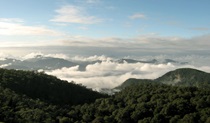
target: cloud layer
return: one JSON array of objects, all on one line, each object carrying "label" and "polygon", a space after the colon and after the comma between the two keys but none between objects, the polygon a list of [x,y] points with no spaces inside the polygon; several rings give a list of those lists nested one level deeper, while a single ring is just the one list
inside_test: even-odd
[{"label": "cloud layer", "polygon": [[162,36],[155,34],[149,34],[147,35],[140,35],[136,37],[130,38],[111,37],[93,38],[81,36],[70,36],[65,39],[58,40],[58,42],[59,42],[66,46],[70,46],[89,47],[106,47],[119,48],[124,48],[124,52],[125,50],[130,48],[134,50],[135,49],[139,49],[156,50],[156,52],[163,51],[163,49],[168,52],[169,49],[171,53],[172,52],[175,52],[191,50],[208,50],[210,46],[210,35],[203,35],[190,38],[184,38],[173,36],[175,37],[168,37]]},{"label": "cloud layer", "polygon": [[209,72],[210,72],[210,67],[207,65],[203,65],[199,66],[194,64],[195,65],[185,64],[185,65],[169,63],[164,64],[162,63],[157,64],[143,63],[127,63],[125,62],[120,64],[120,63],[108,60],[105,61],[87,65],[85,71],[79,71],[79,66],[76,66],[68,68],[65,67],[63,68],[51,71],[48,71],[45,73],[56,76],[64,80],[73,81],[84,85],[90,88],[96,89],[103,88],[113,88],[119,85],[123,82],[129,78],[152,79],[156,79],[155,78],[159,77],[169,71],[179,68],[194,68]]},{"label": "cloud layer", "polygon": [[86,56],[75,56],[69,57],[69,55],[60,53],[50,54],[44,54],[40,52],[31,53],[21,57],[16,56],[6,55],[0,52],[0,69],[9,66],[15,60],[6,62],[7,58],[14,58],[20,60],[27,60],[33,58],[37,58],[41,57],[46,58],[59,58],[67,60],[74,63],[75,66],[67,67],[61,67],[57,69],[45,70],[43,69],[38,71],[44,71],[48,74],[56,76],[61,79],[69,81],[73,81],[80,84],[87,86],[89,88],[97,89],[104,88],[113,88],[119,85],[126,80],[130,78],[149,79],[154,79],[164,74],[169,71],[179,68],[194,68],[208,72],[210,72],[210,65],[209,63],[210,59],[207,54],[207,56],[194,55],[182,56],[167,56],[163,55],[155,56],[149,55],[151,56],[128,56],[123,58],[128,59],[133,59],[141,61],[154,61],[151,59],[156,59],[156,62],[121,62],[120,57],[116,58],[108,57],[104,55],[100,56],[97,55],[85,57]]},{"label": "cloud layer", "polygon": [[127,79],[130,78],[143,78],[141,79],[148,78],[153,79],[159,76],[169,70],[171,70],[175,68],[172,64],[168,64],[164,65],[164,64],[155,65],[138,63],[134,64],[130,64],[126,63],[120,64],[108,61],[103,61],[105,62],[92,64],[87,66],[85,71],[79,71],[79,66],[72,67],[68,68],[64,68],[46,72],[47,74],[54,75],[62,79],[70,81],[73,81],[77,83],[80,83],[90,88],[95,88],[93,89],[100,88],[111,88],[115,87],[119,85]]}]

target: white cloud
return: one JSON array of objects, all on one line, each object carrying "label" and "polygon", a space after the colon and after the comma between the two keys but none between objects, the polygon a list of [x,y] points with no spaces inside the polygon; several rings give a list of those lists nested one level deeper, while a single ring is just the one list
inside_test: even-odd
[{"label": "white cloud", "polygon": [[0,61],[3,61],[7,59],[5,58],[10,58],[8,57],[10,56],[4,53],[0,52]]},{"label": "white cloud", "polygon": [[79,66],[72,67],[68,68],[64,68],[46,72],[47,74],[54,75],[62,79],[70,81],[75,81],[76,83],[80,83],[90,88],[98,89],[99,88],[111,88],[115,87],[119,85],[127,79],[130,78],[140,78],[144,79],[146,78],[153,79],[158,77],[166,72],[175,68],[174,65],[170,64],[160,64],[156,65],[140,63],[130,64],[126,63],[120,64],[116,62],[106,61],[99,63],[91,64],[86,67],[86,71],[79,71],[78,68]]},{"label": "white cloud", "polygon": [[[45,57],[49,57],[62,58],[72,61],[76,63],[88,63],[85,70],[80,70],[78,65],[71,67],[65,67],[58,69],[54,70],[44,71],[48,74],[56,76],[61,79],[69,81],[73,81],[79,84],[82,84],[90,88],[98,89],[101,88],[112,88],[117,86],[129,78],[150,79],[154,79],[161,76],[167,72],[179,68],[193,68],[205,71],[210,73],[210,68],[209,63],[210,59],[208,55],[204,56],[199,55],[181,56],[164,55],[156,56],[149,55],[147,56],[138,56],[134,59],[142,61],[150,61],[151,59],[155,59],[160,62],[155,64],[145,63],[118,63],[116,59],[102,55],[101,57],[96,55],[87,57],[81,56],[69,57],[68,55],[56,53],[54,54],[46,54],[39,52],[36,53],[31,53],[22,57],[13,56],[9,56],[2,53],[0,53],[0,60],[4,60],[9,57],[14,58],[22,60],[33,58],[38,55]],[[164,63],[165,59],[172,59],[176,61],[183,62],[187,62],[187,64],[169,63]],[[3,63],[0,67],[5,67],[11,64],[7,63]],[[91,63],[91,61],[95,61],[100,60],[103,62]],[[131,59],[134,57],[130,56],[125,58]],[[44,70],[39,70],[42,71]]]},{"label": "white cloud", "polygon": [[88,62],[100,60],[101,61],[109,61],[113,60],[113,58],[105,56],[106,55],[102,55],[100,56],[95,55],[93,56],[86,57],[80,56],[75,56],[72,58],[70,58],[74,61],[79,61]]},{"label": "white cloud", "polygon": [[44,56],[44,54],[40,52],[36,52],[34,53],[30,53],[24,56],[23,57],[24,60],[28,59],[35,58],[38,56]]},{"label": "white cloud", "polygon": [[12,18],[0,18],[0,35],[7,35],[11,36],[12,35],[43,35],[41,36],[45,35],[52,36],[60,35],[63,33],[53,30],[46,28],[48,27],[42,26],[28,26],[24,25],[22,20],[20,19],[14,18],[16,19]]},{"label": "white cloud", "polygon": [[21,23],[24,22],[22,19],[18,18],[0,18],[0,22],[12,22],[13,24],[13,22],[17,23]]},{"label": "white cloud", "polygon": [[0,61],[2,61],[7,60],[5,58],[1,58],[0,56]]},{"label": "white cloud", "polygon": [[30,53],[22,57],[23,60],[35,58],[38,56],[45,57],[59,58],[68,60],[69,58],[70,60],[69,56],[66,55],[61,53],[51,54],[44,54],[40,52],[33,52],[31,53]]},{"label": "white cloud", "polygon": [[83,8],[76,6],[71,5],[67,5],[60,8],[61,9],[56,10],[57,15],[52,19],[49,21],[58,22],[70,23],[87,24],[93,24],[98,23],[102,21],[103,20],[94,16],[89,15],[85,12],[84,8]]},{"label": "white cloud", "polygon": [[64,80],[71,81],[73,81],[79,84],[83,84],[89,88],[97,89],[102,88],[113,88],[119,85],[126,80],[130,78],[149,79],[154,79],[159,77],[166,73],[166,72],[180,68],[194,68],[210,72],[210,67],[208,66],[204,66],[196,67],[192,65],[176,65],[171,63],[163,64],[158,64],[138,63],[126,63],[120,64],[116,62],[108,61],[104,61],[100,63],[90,64],[87,66],[85,71],[79,71],[79,66],[69,67],[71,68],[64,68],[45,72],[48,74],[56,76]]},{"label": "white cloud", "polygon": [[4,64],[0,65],[0,68],[4,68],[11,65],[11,63],[7,63],[9,64]]},{"label": "white cloud", "polygon": [[[100,88],[111,88],[115,87],[119,85],[126,80],[130,78],[149,79],[154,79],[159,77],[166,73],[166,72],[180,68],[193,68],[201,70],[208,72],[210,72],[209,62],[208,62],[210,58],[209,57],[197,56],[183,56],[179,57],[174,57],[174,60],[177,60],[181,62],[188,62],[188,64],[184,64],[162,63],[157,64],[143,63],[123,63],[119,64],[116,60],[105,60],[101,62],[96,63],[87,65],[85,71],[81,71],[79,70],[79,66],[76,66],[68,68],[63,68],[55,70],[50,71],[46,71],[47,74],[53,75],[58,77],[64,80],[71,81],[73,81],[79,84],[82,84],[90,88],[96,89],[96,90]],[[161,56],[153,57],[149,56],[151,57],[145,57],[147,60],[156,58],[159,58],[156,60],[160,61],[165,59],[169,57],[167,56]],[[88,61],[87,59],[91,58],[91,57],[80,57],[79,60],[84,61]],[[91,56],[95,59],[101,56]],[[205,61],[206,63],[203,62]]]},{"label": "white cloud", "polygon": [[143,14],[141,13],[138,13],[134,14],[128,17],[131,19],[145,19],[147,17]]}]

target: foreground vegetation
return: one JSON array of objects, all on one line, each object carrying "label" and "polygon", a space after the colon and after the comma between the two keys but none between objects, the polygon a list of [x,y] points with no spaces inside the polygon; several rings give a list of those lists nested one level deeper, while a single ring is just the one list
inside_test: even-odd
[{"label": "foreground vegetation", "polygon": [[97,98],[108,97],[105,95],[103,95],[85,87],[74,83],[70,83],[66,81],[63,81],[53,76],[50,76],[43,73],[39,73],[34,71],[22,71],[12,70],[0,69],[0,86],[5,87],[3,88],[8,88],[14,91],[18,94],[23,94],[33,99],[39,99],[43,101],[51,104],[62,105],[66,105],[66,104],[70,105],[74,105],[92,102],[96,100]]},{"label": "foreground vegetation", "polygon": [[210,122],[210,90],[205,90],[199,89],[195,87],[174,87],[161,84],[147,83],[140,83],[137,85],[128,87],[121,92],[109,98],[96,100],[93,104],[87,104],[73,107],[68,114],[68,120],[71,122],[77,122],[75,121],[84,122],[99,122],[104,123],[102,122],[111,123],[109,122],[118,123],[134,123],[138,122],[147,123],[168,123],[166,122],[175,123],[179,122],[186,123],[197,123]]},{"label": "foreground vegetation", "polygon": [[[128,86],[120,92],[110,97],[102,95],[103,98],[98,98],[93,102],[87,101],[84,99],[84,103],[80,103],[72,105],[71,103],[63,105],[54,103],[49,103],[49,100],[45,100],[37,96],[36,98],[32,97],[28,94],[20,93],[13,90],[10,86],[3,86],[1,79],[0,94],[0,121],[16,123],[31,122],[68,123],[72,123],[76,122],[81,123],[86,123],[90,122],[97,123],[178,123],[176,122],[185,123],[210,123],[210,90],[206,88],[190,87],[174,86],[166,85],[159,83],[149,82],[140,82],[137,84]],[[40,73],[30,73],[34,76],[38,77]],[[53,77],[44,74],[40,75],[42,76]],[[13,79],[13,81],[17,82],[17,79]],[[21,71],[12,71],[18,73]],[[4,81],[4,85],[8,82]],[[49,85],[44,88],[48,88]],[[44,80],[41,82],[45,82]]]}]

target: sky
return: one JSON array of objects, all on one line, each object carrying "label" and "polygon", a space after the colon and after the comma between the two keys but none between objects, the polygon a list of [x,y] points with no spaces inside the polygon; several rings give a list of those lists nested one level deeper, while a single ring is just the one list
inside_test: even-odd
[{"label": "sky", "polygon": [[[29,54],[43,54],[49,56],[62,56],[74,58],[79,58],[85,60],[91,58],[99,58],[103,57],[114,58],[130,58],[151,60],[154,59],[165,59],[169,58],[184,62],[190,62],[186,65],[162,64],[143,64],[139,63],[133,64],[119,64],[114,62],[106,61],[99,63],[91,64],[86,67],[86,71],[79,71],[77,66],[49,71],[47,73],[69,81],[74,81],[92,88],[111,87],[115,87],[124,81],[129,78],[156,78],[171,70],[183,67],[191,67],[210,72],[210,62],[209,64],[210,54],[210,0],[0,0],[0,60],[8,57],[13,58],[23,58]],[[6,66],[0,64],[0,68]]]},{"label": "sky", "polygon": [[4,48],[17,47],[54,47],[62,49],[61,47],[78,48],[82,48],[82,50],[89,48],[93,48],[95,53],[102,49],[101,54],[102,54],[111,48],[112,52],[123,52],[123,51],[132,53],[137,52],[158,52],[163,53],[165,52],[178,53],[182,51],[186,53],[191,52],[202,53],[204,54],[209,52],[210,43],[209,38],[210,40],[210,1],[208,0],[127,0],[0,0],[0,47]]}]

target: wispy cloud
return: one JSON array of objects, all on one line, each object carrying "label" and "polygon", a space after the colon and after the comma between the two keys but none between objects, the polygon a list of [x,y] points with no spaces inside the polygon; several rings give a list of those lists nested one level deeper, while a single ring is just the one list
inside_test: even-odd
[{"label": "wispy cloud", "polygon": [[63,33],[53,30],[52,30],[44,26],[30,26],[24,25],[23,20],[15,18],[16,19],[12,18],[0,18],[0,35],[46,35],[51,36],[60,35]]},{"label": "wispy cloud", "polygon": [[201,31],[209,31],[210,29],[205,27],[197,27],[195,28],[190,28],[190,30]]},{"label": "wispy cloud", "polygon": [[178,37],[163,37],[156,35],[140,35],[140,36],[128,38],[112,37],[107,37],[95,38],[80,36],[69,36],[65,39],[57,41],[63,43],[63,45],[68,46],[88,46],[105,47],[134,47],[132,48],[148,47],[152,48],[155,47],[160,47],[169,46],[170,43],[179,43],[179,39],[180,40],[182,39]]},{"label": "wispy cloud", "polygon": [[145,19],[146,18],[145,14],[140,13],[136,13],[128,17],[131,19]]},{"label": "wispy cloud", "polygon": [[84,9],[85,8],[83,8],[76,6],[71,5],[67,5],[62,7],[61,8],[56,10],[57,15],[52,19],[49,21],[58,22],[70,23],[87,24],[93,24],[98,23],[102,21],[103,20],[99,18],[94,16],[88,15],[87,11],[86,13]]},{"label": "wispy cloud", "polygon": [[3,22],[1,21],[6,22],[13,22],[20,23],[25,22],[21,19],[19,18],[0,18],[0,22]]}]

